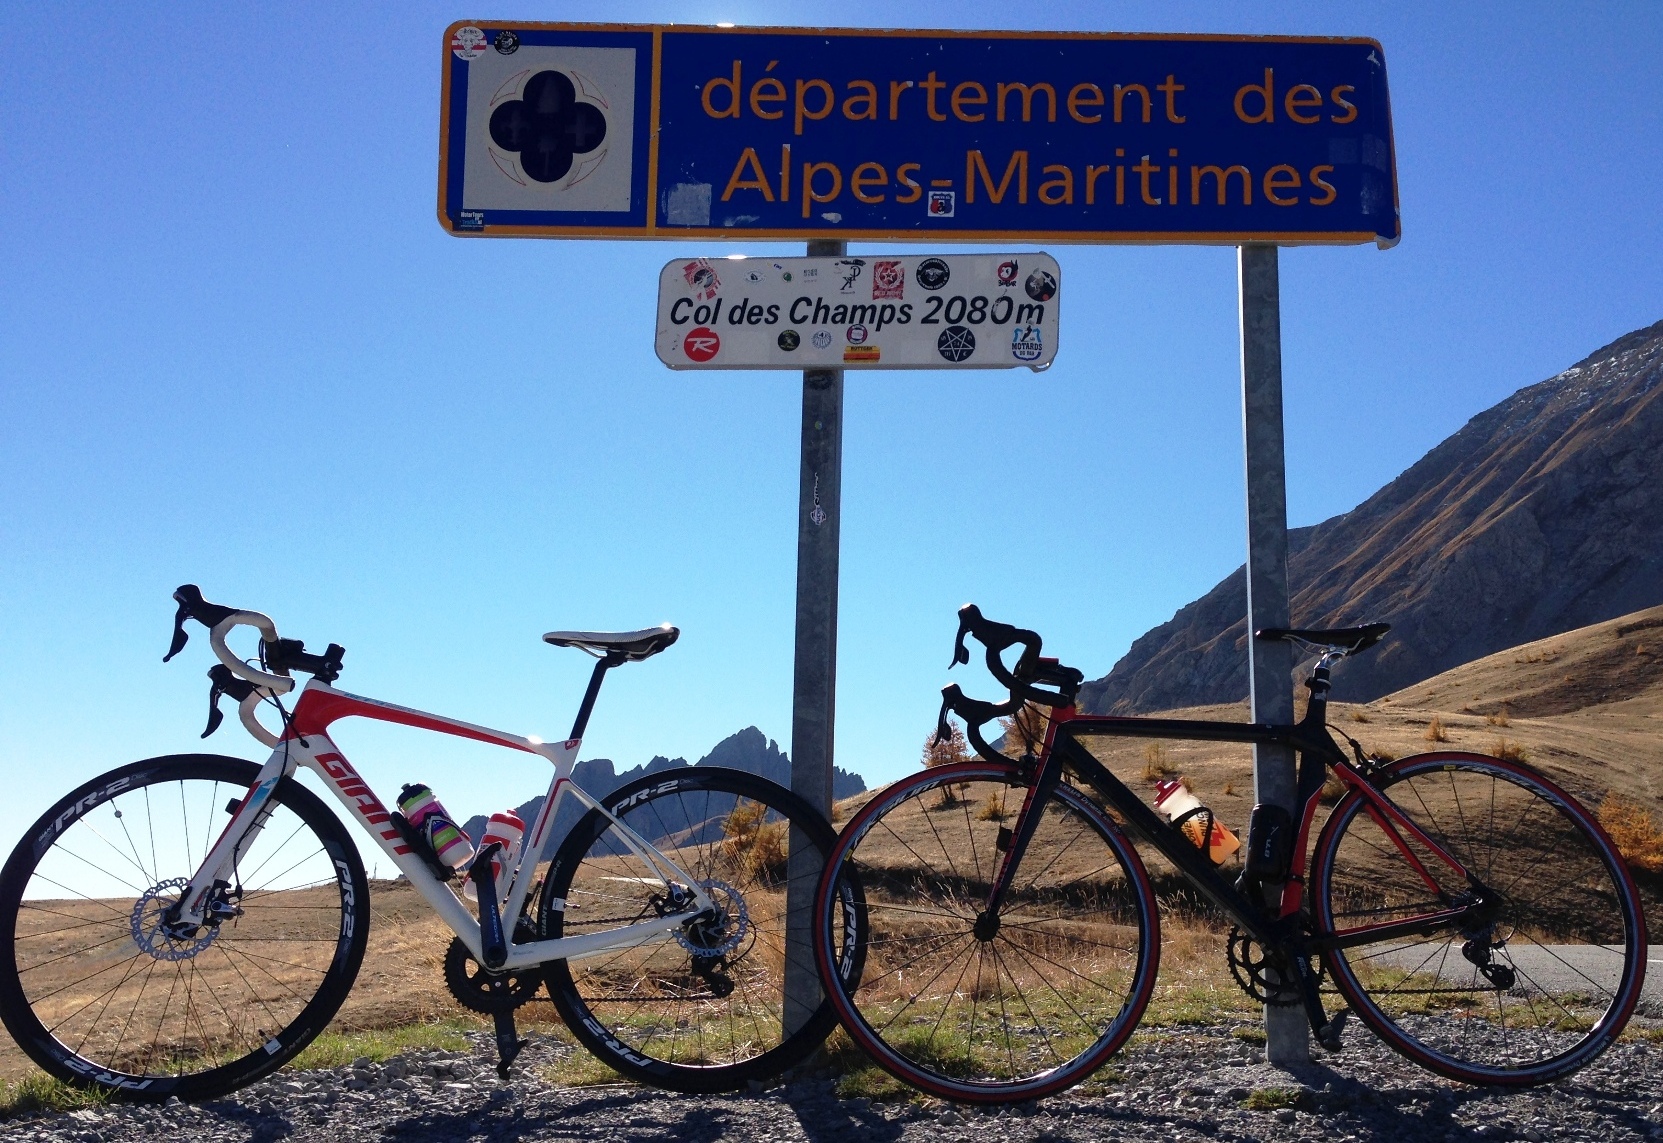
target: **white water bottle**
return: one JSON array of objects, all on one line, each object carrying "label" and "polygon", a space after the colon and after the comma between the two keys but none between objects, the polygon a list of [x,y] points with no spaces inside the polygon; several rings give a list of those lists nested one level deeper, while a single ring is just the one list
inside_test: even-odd
[{"label": "white water bottle", "polygon": [[[501,848],[492,860],[492,880],[500,899],[503,889],[503,871],[513,869],[525,831],[525,823],[513,810],[507,810],[492,815],[480,840],[480,850],[484,849],[493,843],[500,843]],[[468,900],[477,900],[477,888],[471,877],[464,886],[463,893]]]},{"label": "white water bottle", "polygon": [[1181,779],[1163,781],[1157,784],[1155,806],[1156,810],[1177,826],[1198,849],[1204,849],[1214,864],[1220,864],[1240,847],[1240,843],[1233,833],[1215,820],[1210,810],[1186,787]]}]

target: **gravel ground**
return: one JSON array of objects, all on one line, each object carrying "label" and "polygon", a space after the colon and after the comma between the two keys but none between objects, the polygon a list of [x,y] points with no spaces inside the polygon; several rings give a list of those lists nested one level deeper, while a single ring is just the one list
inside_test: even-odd
[{"label": "gravel ground", "polygon": [[[1361,1028],[1349,1031],[1346,1051],[1294,1072],[1270,1068],[1257,1051],[1218,1026],[1142,1036],[1108,1068],[1121,1077],[1032,1105],[989,1112],[920,1100],[881,1103],[836,1097],[830,1080],[803,1079],[745,1095],[693,1098],[625,1085],[565,1089],[548,1084],[540,1075],[569,1046],[535,1036],[509,1084],[497,1082],[486,1037],[470,1053],[416,1052],[377,1065],[365,1060],[332,1071],[282,1072],[229,1098],[203,1105],[115,1106],[0,1124],[5,1139],[95,1142],[176,1137],[210,1141],[393,1139],[403,1142],[571,1140],[641,1143],[786,1143],[897,1143],[1051,1143],[1062,1140],[1361,1141],[1500,1139],[1618,1141],[1663,1138],[1663,1049],[1644,1042],[1619,1044],[1582,1073],[1549,1087],[1511,1093],[1452,1085],[1402,1061]],[[1244,1105],[1251,1093],[1283,1088],[1296,1106],[1251,1111]]]}]

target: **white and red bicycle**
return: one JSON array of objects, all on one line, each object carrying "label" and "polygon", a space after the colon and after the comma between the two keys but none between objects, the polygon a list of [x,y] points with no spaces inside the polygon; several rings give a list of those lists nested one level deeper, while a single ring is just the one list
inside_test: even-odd
[{"label": "white and red bicycle", "polygon": [[[620,1073],[673,1090],[717,1091],[776,1074],[813,1051],[835,1022],[829,1001],[811,1010],[787,999],[786,975],[813,980],[812,954],[786,948],[786,885],[802,878],[810,895],[834,835],[824,818],[793,793],[750,773],[702,766],[650,774],[598,799],[572,783],[578,749],[606,671],[662,652],[679,636],[670,625],[625,633],[549,632],[544,641],[587,651],[598,659],[568,739],[548,743],[335,690],[345,651],[332,643],[322,655],[280,635],[267,615],[207,603],[191,584],[180,588],[171,657],[185,647],[187,618],[208,626],[214,654],[208,735],[220,724],[219,697],[236,699],[243,726],[272,752],[264,764],[212,754],[177,754],[133,763],[83,783],[33,824],[0,873],[0,1018],[23,1049],[45,1070],[65,1081],[149,1100],[206,1098],[244,1085],[284,1064],[325,1027],[344,1001],[364,958],[370,921],[369,881],[347,829],[296,774],[312,769],[456,935],[445,961],[446,984],[465,1006],[494,1015],[502,1075],[520,1049],[513,1014],[545,985],[561,1017],[585,1046]],[[385,721],[541,755],[555,770],[547,797],[513,856],[487,843],[463,874],[477,888],[477,914],[456,891],[456,876],[399,813],[388,810],[328,736],[333,723],[351,716]],[[846,957],[851,978],[859,977],[861,907],[851,894]],[[226,644],[239,625],[259,632],[257,660],[243,661]],[[282,700],[296,685],[292,670],[311,675],[289,711]],[[276,731],[255,717],[263,703],[279,712]]]}]

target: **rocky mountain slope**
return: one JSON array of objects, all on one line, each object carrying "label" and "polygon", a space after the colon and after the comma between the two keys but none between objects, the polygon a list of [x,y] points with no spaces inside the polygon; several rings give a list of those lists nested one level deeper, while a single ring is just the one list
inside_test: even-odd
[{"label": "rocky mountain slope", "polygon": [[[1663,329],[1663,321],[1621,338],[1546,381],[1521,390],[1473,419],[1357,509],[1290,534],[1291,617],[1296,625],[1318,627],[1386,620],[1394,625],[1390,637],[1370,654],[1342,663],[1336,692],[1356,701],[1372,700],[1479,657],[1663,602]],[[1081,702],[1091,712],[1129,713],[1235,701],[1246,695],[1244,572],[1239,568],[1214,589],[1138,640],[1105,678],[1086,684]]]},{"label": "rocky mountain slope", "polygon": [[[743,729],[718,743],[709,753],[691,765],[724,767],[756,774],[790,788],[790,761],[788,755],[754,726]],[[610,759],[594,758],[578,762],[572,777],[581,789],[599,799],[640,776],[690,766],[686,759],[656,756],[646,764],[619,771]],[[837,800],[858,794],[867,788],[860,775],[836,767],[833,780],[833,795]],[[577,820],[582,807],[570,800],[559,811],[549,836],[551,844],[560,842]],[[514,809],[529,826],[546,798],[540,795]],[[476,842],[483,834],[487,820],[483,815],[471,818],[462,826]],[[691,823],[671,822],[668,828],[679,829]],[[543,856],[552,856],[552,849]]]}]

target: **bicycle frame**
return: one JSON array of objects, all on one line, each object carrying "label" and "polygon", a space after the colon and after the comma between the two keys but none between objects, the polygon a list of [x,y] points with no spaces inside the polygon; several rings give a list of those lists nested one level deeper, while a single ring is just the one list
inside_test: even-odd
[{"label": "bicycle frame", "polygon": [[[1460,924],[1482,904],[1469,903],[1386,924],[1360,926],[1338,932],[1303,934],[1297,929],[1305,881],[1310,829],[1318,809],[1325,768],[1329,768],[1366,802],[1364,808],[1434,894],[1447,901],[1447,894],[1403,838],[1406,833],[1465,883],[1477,886],[1477,880],[1452,853],[1429,837],[1349,763],[1325,727],[1325,702],[1313,701],[1303,722],[1293,725],[1134,717],[1081,715],[1072,707],[1054,709],[1032,782],[1013,831],[1011,842],[990,887],[986,909],[995,913],[1039,821],[1028,809],[1045,798],[1067,769],[1082,778],[1118,815],[1134,836],[1151,844],[1207,898],[1265,947],[1299,945],[1306,953],[1346,947]],[[1299,753],[1297,829],[1281,897],[1274,912],[1260,906],[1220,875],[1203,851],[1166,823],[1078,741],[1087,737],[1129,737],[1271,744],[1293,747]]]},{"label": "bicycle frame", "polygon": [[[363,717],[482,742],[547,758],[555,773],[543,806],[529,827],[512,871],[502,913],[509,938],[506,971],[554,960],[577,959],[666,939],[684,923],[712,906],[698,882],[571,780],[581,739],[551,743],[347,693],[313,679],[303,687],[284,736],[262,736],[275,742],[272,754],[183,893],[179,920],[199,925],[216,884],[231,881],[237,857],[263,828],[276,785],[302,767],[315,771],[381,849],[482,964],[483,958],[480,924],[456,893],[404,842],[383,803],[358,774],[326,732],[333,723],[347,717]],[[568,796],[606,816],[623,842],[668,889],[673,878],[695,897],[689,909],[615,929],[560,938],[516,943],[512,935],[526,902],[537,863],[561,802]]]}]

